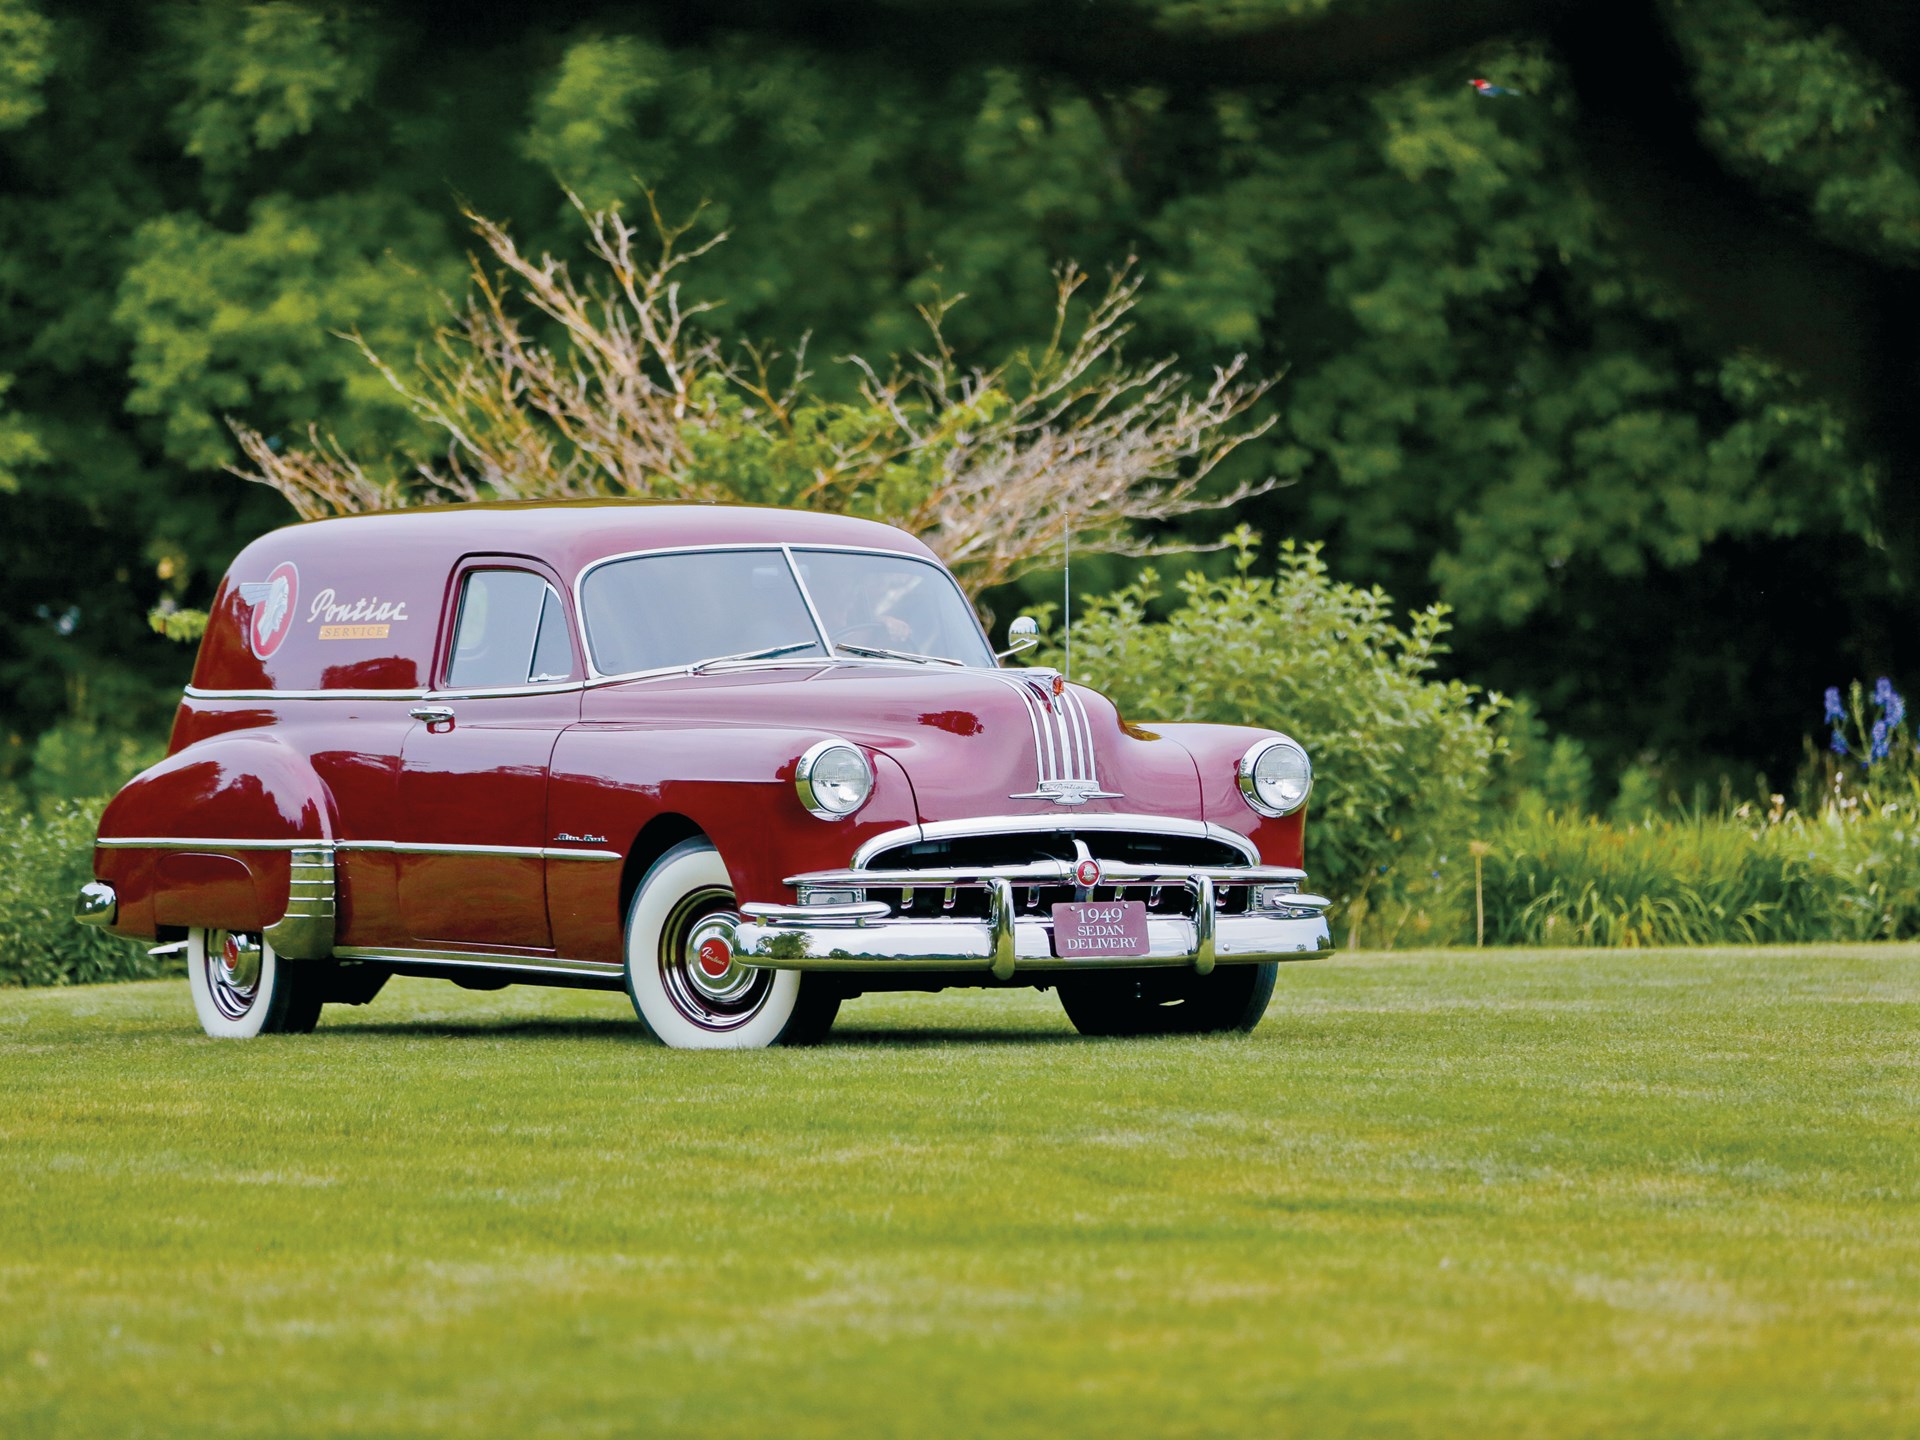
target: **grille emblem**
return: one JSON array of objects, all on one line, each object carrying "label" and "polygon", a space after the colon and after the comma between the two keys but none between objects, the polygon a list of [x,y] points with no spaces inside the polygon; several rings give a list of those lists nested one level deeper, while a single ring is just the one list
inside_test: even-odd
[{"label": "grille emblem", "polygon": [[1102,872],[1099,860],[1092,858],[1086,858],[1077,862],[1074,869],[1075,882],[1081,887],[1089,890],[1095,888],[1101,882]]}]

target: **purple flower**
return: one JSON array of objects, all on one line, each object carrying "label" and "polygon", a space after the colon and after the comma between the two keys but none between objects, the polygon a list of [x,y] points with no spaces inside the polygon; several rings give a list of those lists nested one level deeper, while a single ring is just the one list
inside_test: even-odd
[{"label": "purple flower", "polygon": [[1890,690],[1888,698],[1884,703],[1885,720],[1889,727],[1897,727],[1903,722],[1905,715],[1905,706],[1903,697],[1896,691]]},{"label": "purple flower", "polygon": [[1827,721],[1837,723],[1843,719],[1844,712],[1838,687],[1828,687],[1824,693],[1825,717]]},{"label": "purple flower", "polygon": [[1836,729],[1832,733],[1830,741],[1830,748],[1833,753],[1840,756],[1847,756],[1851,753],[1847,743],[1840,731]]},{"label": "purple flower", "polygon": [[1895,693],[1888,677],[1883,676],[1878,679],[1874,687],[1873,696],[1875,703],[1883,707],[1887,704],[1889,698]]},{"label": "purple flower", "polygon": [[1876,721],[1871,729],[1871,745],[1867,764],[1886,759],[1890,751],[1888,722],[1884,719]]}]

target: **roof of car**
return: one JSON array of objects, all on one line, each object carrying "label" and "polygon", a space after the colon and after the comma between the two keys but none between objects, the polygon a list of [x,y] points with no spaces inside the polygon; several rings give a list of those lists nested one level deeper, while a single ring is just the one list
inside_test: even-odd
[{"label": "roof of car", "polygon": [[634,550],[720,544],[822,544],[875,547],[931,556],[925,544],[906,532],[878,521],[770,506],[706,504],[632,499],[596,499],[558,502],[498,502],[427,506],[314,520],[272,532],[248,549],[298,536],[303,549],[333,536],[356,547],[391,543],[405,551],[423,544],[450,551],[527,554],[544,560],[565,574],[597,559]]},{"label": "roof of car", "polygon": [[634,552],[723,546],[784,545],[880,549],[937,559],[922,542],[901,529],[870,520],[772,507],[608,500],[549,503],[495,503],[434,506],[315,520],[274,530],[251,543],[234,559],[212,606],[193,680],[196,689],[239,691],[395,690],[424,686],[454,568],[467,557],[527,558],[549,569],[565,589],[593,562]]}]

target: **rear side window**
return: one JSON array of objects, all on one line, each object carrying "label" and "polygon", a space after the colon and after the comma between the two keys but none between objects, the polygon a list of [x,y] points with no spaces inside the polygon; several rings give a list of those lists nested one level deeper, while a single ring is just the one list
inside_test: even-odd
[{"label": "rear side window", "polygon": [[574,655],[561,600],[551,585],[538,575],[519,570],[483,569],[470,572],[463,582],[447,679],[449,687],[464,689],[509,687],[570,679],[574,673]]}]

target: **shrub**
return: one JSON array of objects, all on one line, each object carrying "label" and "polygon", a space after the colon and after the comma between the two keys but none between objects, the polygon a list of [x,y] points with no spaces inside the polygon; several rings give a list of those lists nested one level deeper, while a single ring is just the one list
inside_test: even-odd
[{"label": "shrub", "polygon": [[104,801],[49,800],[36,809],[16,795],[0,792],[0,986],[74,984],[150,977],[167,972],[168,966],[149,957],[143,947],[74,922],[71,909],[79,888],[91,879],[92,843]]},{"label": "shrub", "polygon": [[1254,538],[1243,526],[1234,536],[1235,567],[1225,579],[1190,572],[1179,584],[1180,601],[1163,623],[1147,619],[1160,590],[1153,572],[1114,595],[1093,602],[1073,626],[1072,660],[1075,677],[1106,691],[1134,721],[1217,721],[1274,727],[1298,737],[1313,758],[1316,776],[1309,829],[1309,862],[1316,886],[1353,905],[1383,902],[1430,877],[1441,849],[1468,834],[1499,743],[1493,723],[1506,702],[1459,683],[1431,678],[1447,627],[1445,607],[1430,607],[1400,627],[1385,593],[1333,581],[1317,546],[1282,545],[1276,576],[1253,575]]}]

